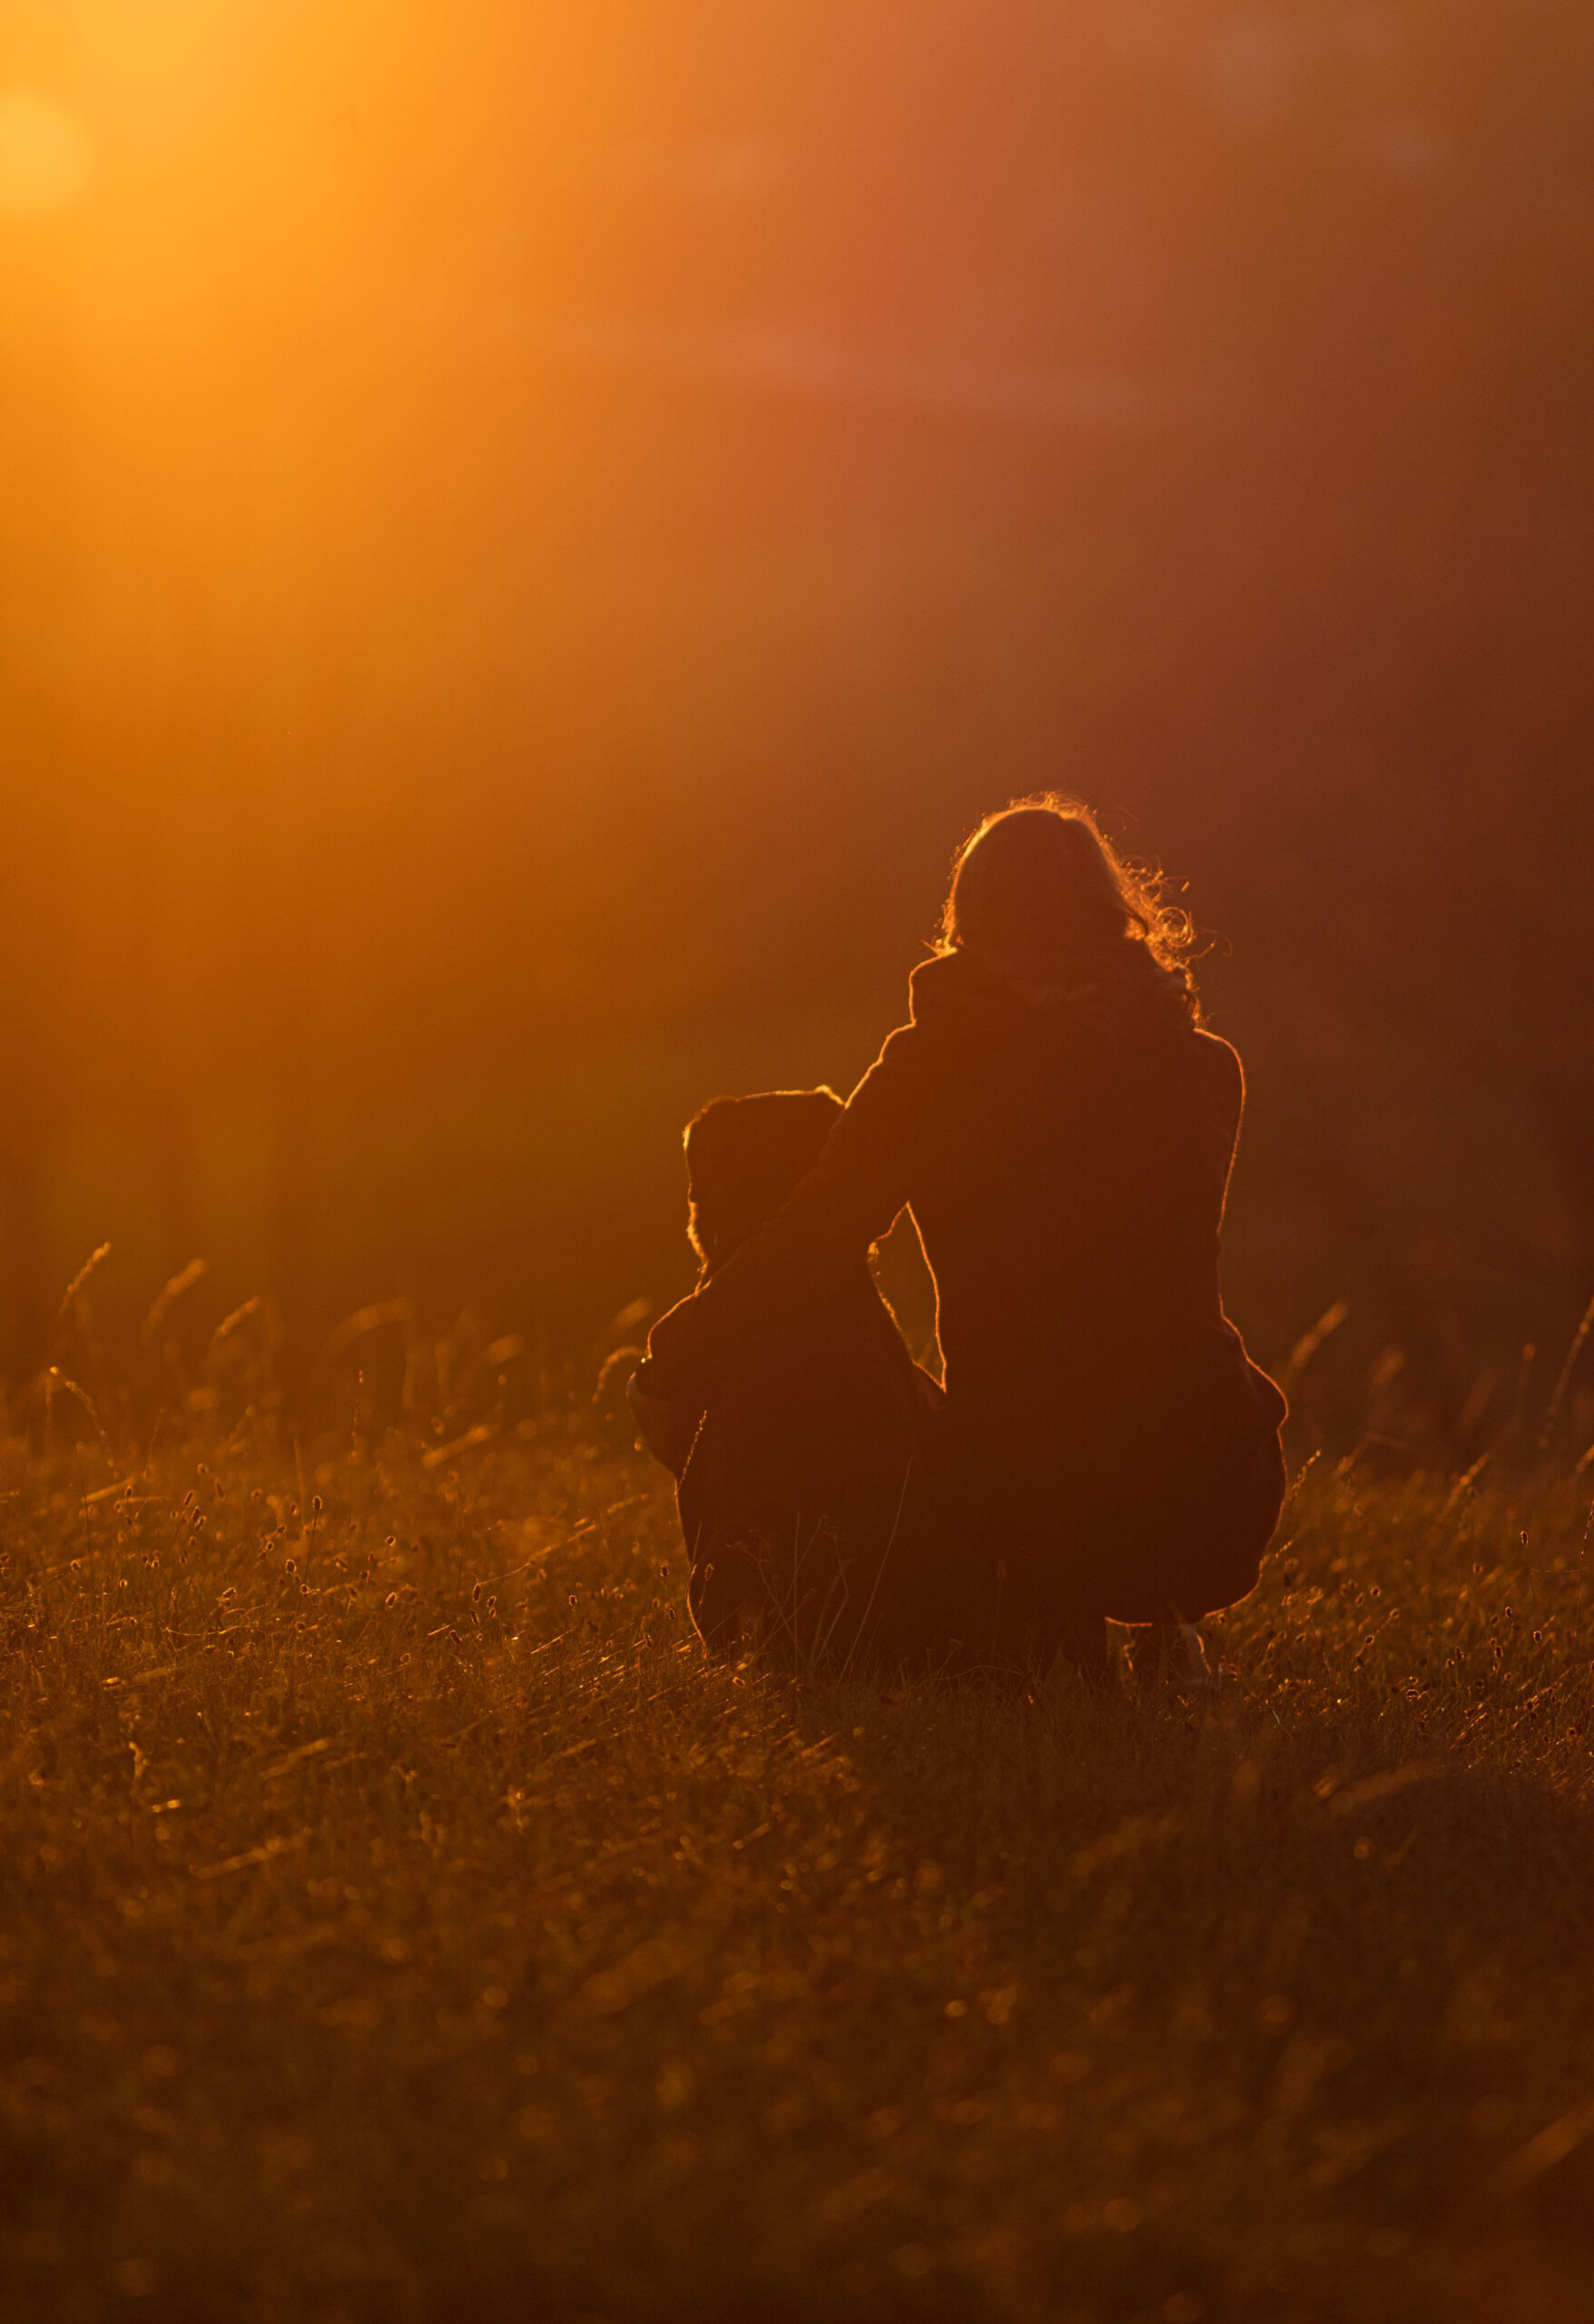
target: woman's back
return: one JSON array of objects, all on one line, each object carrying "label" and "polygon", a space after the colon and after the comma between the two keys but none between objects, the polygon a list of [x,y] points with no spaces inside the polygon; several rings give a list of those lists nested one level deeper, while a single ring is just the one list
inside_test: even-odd
[{"label": "woman's back", "polygon": [[1243,1098],[1239,1061],[1228,1045],[1146,1005],[1069,1007],[1030,997],[966,956],[954,953],[922,965],[912,980],[913,1022],[896,1035],[854,1098],[844,1139],[893,1148],[938,1285],[940,1333],[950,1388],[981,1400],[1020,1393],[1029,1382],[1077,1391],[1123,1370],[1175,1362],[1183,1344],[1224,1324],[1217,1280],[1220,1223]]}]

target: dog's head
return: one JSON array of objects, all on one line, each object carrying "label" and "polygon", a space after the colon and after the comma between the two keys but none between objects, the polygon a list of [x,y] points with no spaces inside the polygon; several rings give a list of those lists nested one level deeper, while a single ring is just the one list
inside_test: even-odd
[{"label": "dog's head", "polygon": [[705,1268],[712,1268],[776,1214],[818,1159],[843,1108],[841,1099],[828,1088],[714,1099],[688,1126],[684,1140],[689,1176],[690,1237]]}]

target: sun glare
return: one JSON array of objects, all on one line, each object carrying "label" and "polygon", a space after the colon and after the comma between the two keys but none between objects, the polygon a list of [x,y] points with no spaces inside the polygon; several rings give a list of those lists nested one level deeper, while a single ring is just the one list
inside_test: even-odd
[{"label": "sun glare", "polygon": [[86,129],[74,114],[47,95],[30,89],[14,88],[0,92],[0,216],[45,215],[71,209],[87,196],[93,175],[93,151]]}]

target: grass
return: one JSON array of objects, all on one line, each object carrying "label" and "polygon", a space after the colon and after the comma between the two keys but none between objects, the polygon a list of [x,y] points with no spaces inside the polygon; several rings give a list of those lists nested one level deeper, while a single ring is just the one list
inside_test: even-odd
[{"label": "grass", "polygon": [[481,1430],[454,1453],[422,1434],[339,1433],[292,1452],[254,1420],[159,1451],[117,1479],[97,1441],[47,1454],[14,1438],[3,1462],[5,1667],[0,2265],[14,2317],[300,2319],[904,2318],[1579,2320],[1594,2312],[1594,1987],[1590,1981],[1589,1483],[1558,1472],[1376,1475],[1320,1460],[1299,1481],[1259,1594],[1215,1629],[1229,1683],[1207,1709],[1054,1684],[1030,1697],[921,1689],[887,1697],[714,1665],[690,1636],[665,1482],[586,1412]]}]

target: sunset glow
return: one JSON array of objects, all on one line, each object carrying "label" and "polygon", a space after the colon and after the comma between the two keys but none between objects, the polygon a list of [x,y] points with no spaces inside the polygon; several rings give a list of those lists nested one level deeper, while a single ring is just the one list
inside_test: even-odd
[{"label": "sunset glow", "polygon": [[1589,2324],[1594,1997],[1586,1963],[1594,1758],[1594,5],[1586,0],[4,0],[0,66],[0,2324]]},{"label": "sunset glow", "polygon": [[[635,1059],[658,1076],[649,1153],[666,1156],[710,1051],[854,1072],[932,917],[950,849],[979,812],[1040,782],[1078,786],[1186,871],[1225,934],[1271,943],[1266,862],[1330,860],[1353,798],[1451,803],[1422,839],[1439,928],[1460,924],[1470,800],[1491,796],[1482,738],[1530,716],[1547,765],[1574,763],[1581,583],[1550,547],[1577,497],[1586,204],[1574,188],[1580,79],[1549,17],[1510,44],[1407,7],[1311,18],[1219,5],[1074,10],[1041,43],[1025,10],[903,16],[564,1],[90,5],[34,7],[0,51],[7,748],[17,965],[51,961],[16,1058],[40,1288],[115,1230],[102,1298],[208,1248],[240,1298],[280,1267],[330,1310],[411,1282],[440,1299],[501,1275],[574,1318],[682,1263],[666,1202],[639,1159],[619,1250],[592,1172],[562,1160],[550,1108],[611,1123]],[[1549,1296],[1572,1237],[1554,1124],[1521,1117],[1501,1165],[1534,1191],[1516,1258]],[[1344,899],[1308,916],[1314,944],[1381,959],[1380,990],[1430,970],[1384,929],[1371,871],[1343,866]],[[1435,1285],[1470,1230],[1461,1197],[1419,1245]],[[1524,894],[1550,878],[1516,835],[1502,842]],[[1347,1254],[1310,1296],[1325,1306],[1363,1264]],[[441,1189],[469,1226],[433,1227]]]},{"label": "sunset glow", "polygon": [[93,158],[91,142],[83,123],[48,96],[26,88],[0,89],[0,215],[15,218],[45,216],[74,208],[86,198],[93,179]]}]

